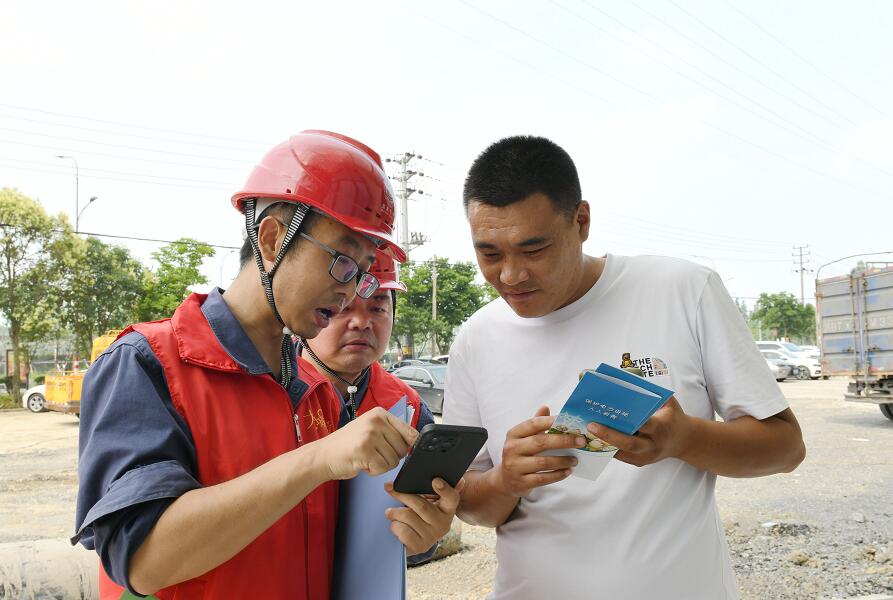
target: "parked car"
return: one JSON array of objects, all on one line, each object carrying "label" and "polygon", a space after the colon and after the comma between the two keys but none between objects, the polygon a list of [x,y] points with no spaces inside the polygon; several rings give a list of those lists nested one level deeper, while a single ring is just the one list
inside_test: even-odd
[{"label": "parked car", "polygon": [[809,356],[818,359],[820,358],[820,349],[818,346],[808,345],[799,345],[800,350],[807,354]]},{"label": "parked car", "polygon": [[791,375],[793,371],[796,367],[787,363],[782,360],[769,358],[764,355],[764,357],[769,368],[777,382],[781,382]]},{"label": "parked car", "polygon": [[409,366],[420,366],[432,364],[431,362],[425,360],[417,359],[405,359],[396,362],[387,370],[390,372],[394,372],[398,369]]},{"label": "parked car", "polygon": [[760,349],[770,349],[788,353],[794,356],[817,359],[819,358],[819,353],[811,351],[790,342],[776,341],[760,341],[756,343]]},{"label": "parked car", "polygon": [[46,384],[41,384],[32,387],[25,391],[22,397],[22,401],[23,407],[35,413],[43,412],[47,412],[46,403]]},{"label": "parked car", "polygon": [[435,356],[432,358],[432,362],[437,363],[444,364],[448,364],[449,356],[450,355],[438,355],[440,356]]},{"label": "parked car", "polygon": [[761,352],[770,351],[779,353],[785,359],[799,368],[796,377],[803,380],[810,379],[818,379],[822,374],[821,364],[818,360],[802,355],[797,355],[787,349],[784,342],[774,342],[760,341],[756,343]]},{"label": "parked car", "polygon": [[412,387],[419,395],[433,413],[442,414],[445,382],[448,366],[444,365],[425,364],[405,367],[395,370],[393,374]]}]

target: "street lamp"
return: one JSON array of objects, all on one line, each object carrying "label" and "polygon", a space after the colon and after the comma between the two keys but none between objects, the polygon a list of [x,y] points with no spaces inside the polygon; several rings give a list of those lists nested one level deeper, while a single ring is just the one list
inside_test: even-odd
[{"label": "street lamp", "polygon": [[76,198],[75,221],[75,233],[78,233],[79,204],[79,171],[78,164],[75,157],[67,155],[56,155],[56,158],[63,159],[69,159],[73,162],[75,174],[76,189],[75,200]]},{"label": "street lamp", "polygon": [[79,221],[82,214],[92,203],[99,198],[93,195],[89,200],[87,204],[82,208],[76,217],[75,228],[75,232],[78,232]]},{"label": "street lamp", "polygon": [[822,265],[817,269],[816,274],[816,281],[818,282],[821,270],[828,266],[841,262],[845,260],[858,257],[871,256],[881,255],[888,254],[893,254],[893,251],[882,251],[878,252],[874,252],[855,254],[843,257],[826,263]]}]

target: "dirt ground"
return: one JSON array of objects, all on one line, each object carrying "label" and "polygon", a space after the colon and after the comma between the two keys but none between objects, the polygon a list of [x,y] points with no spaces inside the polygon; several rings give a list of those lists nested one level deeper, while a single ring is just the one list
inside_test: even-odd
[{"label": "dirt ground", "polygon": [[[883,417],[876,406],[844,402],[845,380],[783,382],[782,387],[803,428],[808,450],[807,459],[795,473],[755,479],[720,479],[716,496],[724,520],[742,600],[849,598],[867,594],[893,593],[893,422]],[[53,413],[33,414],[20,410],[0,411],[0,543],[45,538],[62,538],[72,535],[76,486],[77,418]],[[463,552],[409,571],[410,596],[415,600],[483,598],[490,589],[496,567],[493,530],[463,526]]]}]

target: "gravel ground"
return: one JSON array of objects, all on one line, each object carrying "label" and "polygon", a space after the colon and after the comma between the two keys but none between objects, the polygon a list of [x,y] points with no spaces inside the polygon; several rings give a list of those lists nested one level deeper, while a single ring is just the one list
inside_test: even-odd
[{"label": "gravel ground", "polygon": [[23,541],[45,538],[63,538],[73,536],[75,503],[77,484],[77,466],[78,420],[74,416],[51,412],[35,414],[21,409],[0,411],[0,543]]},{"label": "gravel ground", "polygon": [[[720,479],[717,495],[743,600],[827,600],[893,592],[893,422],[883,417],[876,406],[844,402],[845,380],[783,382],[782,386],[803,428],[809,456],[795,473],[748,480]],[[76,485],[77,420],[72,416],[0,410],[0,542],[71,536]],[[463,552],[409,571],[410,597],[414,600],[482,599],[490,590],[496,566],[493,530],[463,525]]]},{"label": "gravel ground", "polygon": [[[882,416],[877,406],[844,402],[845,380],[783,382],[781,386],[801,424],[807,446],[807,459],[794,473],[754,479],[719,479],[716,498],[723,518],[742,600],[824,600],[893,592],[893,422]],[[494,554],[495,536],[492,530],[466,526],[463,531],[464,550],[458,554],[410,571],[410,587],[414,600],[483,598],[490,589],[496,566]]]}]

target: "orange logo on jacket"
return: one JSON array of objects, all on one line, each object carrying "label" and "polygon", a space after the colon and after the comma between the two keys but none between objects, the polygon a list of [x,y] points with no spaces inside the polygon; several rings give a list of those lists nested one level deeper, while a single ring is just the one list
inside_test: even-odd
[{"label": "orange logo on jacket", "polygon": [[330,425],[326,420],[322,408],[317,409],[317,414],[313,414],[312,410],[308,410],[305,416],[310,419],[310,427],[315,428],[322,427],[325,434],[328,434],[332,429]]}]

